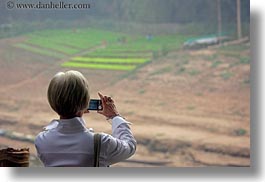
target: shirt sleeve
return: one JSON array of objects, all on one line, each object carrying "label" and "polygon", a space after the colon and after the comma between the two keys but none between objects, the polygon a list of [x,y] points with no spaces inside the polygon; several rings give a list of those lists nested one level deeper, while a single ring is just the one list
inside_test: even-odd
[{"label": "shirt sleeve", "polygon": [[103,153],[105,153],[106,159],[105,159],[109,166],[110,165],[122,161],[128,158],[134,154],[136,150],[136,141],[133,135],[129,126],[130,123],[126,121],[126,120],[119,116],[117,116],[113,118],[112,123],[112,137],[111,135],[107,135],[103,137],[102,142],[102,146],[107,150]]}]

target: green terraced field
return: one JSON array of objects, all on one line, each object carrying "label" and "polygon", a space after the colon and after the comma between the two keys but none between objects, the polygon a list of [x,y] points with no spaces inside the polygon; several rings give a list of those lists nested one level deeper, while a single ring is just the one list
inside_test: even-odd
[{"label": "green terraced field", "polygon": [[145,52],[152,51],[158,51],[166,48],[167,49],[179,49],[183,43],[188,38],[184,36],[172,35],[163,35],[161,36],[155,36],[152,40],[148,40],[144,37],[137,37],[139,38],[126,42],[128,43],[120,44],[113,44],[108,47],[108,50],[116,51],[116,50],[128,52],[133,51],[141,51],[139,52],[147,51]]},{"label": "green terraced field", "polygon": [[[35,32],[26,35],[27,40],[21,43],[15,44],[14,46],[33,53],[60,59],[69,57],[69,61],[62,64],[63,67],[73,67],[95,69],[120,70],[125,70],[125,71],[134,69],[138,66],[149,61],[153,58],[155,53],[165,51],[178,50],[181,46],[189,37],[177,35],[166,35],[154,36],[151,40],[142,35],[134,36],[121,33],[112,32],[88,28],[81,29],[75,29],[47,30]],[[87,51],[92,48],[96,50],[80,57],[75,57],[73,56],[83,51]],[[102,44],[101,48],[97,47]]]},{"label": "green terraced field", "polygon": [[149,61],[148,59],[144,59],[140,58],[136,59],[137,58],[131,59],[133,58],[128,59],[118,58],[102,58],[80,57],[76,57],[71,60],[71,61],[63,63],[62,66],[65,67],[73,67],[97,69],[116,70],[121,70],[126,71],[134,69],[139,65],[145,63]]},{"label": "green terraced field", "polygon": [[86,68],[95,69],[112,70],[120,70],[127,71],[135,69],[137,67],[134,65],[128,65],[112,64],[105,64],[91,63],[87,63],[71,62],[67,62],[62,64],[63,67],[71,67]]},{"label": "green terraced field", "polygon": [[19,44],[15,44],[14,46],[28,51],[38,54],[51,57],[56,58],[63,58],[66,56],[60,53],[47,50],[31,46],[26,44],[20,43]]},{"label": "green terraced field", "polygon": [[[87,50],[94,47],[101,45],[103,42],[110,43],[118,39],[121,34],[111,32],[92,29],[85,28],[87,29],[68,30],[70,29],[54,30],[47,30],[36,32],[31,33],[26,36],[28,39],[22,43],[23,46],[15,44],[14,46],[31,52],[49,56],[56,58],[58,58],[57,54],[65,54],[70,56],[78,53],[84,50]],[[45,49],[46,54],[40,53],[40,49]]]},{"label": "green terraced field", "polygon": [[92,29],[86,28],[88,29],[83,29],[71,30],[67,29],[59,30],[47,30],[39,32],[34,33],[29,35],[31,39],[28,41],[34,41],[34,39],[38,38],[42,39],[47,40],[53,44],[59,44],[68,46],[73,47],[79,49],[85,49],[90,48],[96,45],[98,45],[102,43],[102,41],[110,42],[114,41],[120,36],[122,36],[120,34],[107,31],[104,31],[96,29]]},{"label": "green terraced field", "polygon": [[98,58],[82,57],[76,57],[71,60],[75,62],[92,63],[98,63],[102,64],[100,63],[117,64],[140,64],[144,63],[148,61],[147,59],[139,59],[141,58],[136,59],[130,58],[131,59],[115,58]]},{"label": "green terraced field", "polygon": [[52,42],[49,40],[48,40],[41,38],[33,38],[35,39],[31,39],[25,42],[27,43],[27,44],[35,46],[42,48],[51,49],[51,50],[59,52],[70,55],[75,54],[76,54],[81,51],[79,50],[81,49],[70,47],[67,45],[61,44],[63,43],[58,43]]},{"label": "green terraced field", "polygon": [[100,49],[102,50],[97,50],[86,55],[84,56],[89,57],[98,57],[115,58],[143,58],[147,59],[152,57],[153,55],[153,53],[149,51],[144,52],[136,51],[122,51],[116,50]]}]

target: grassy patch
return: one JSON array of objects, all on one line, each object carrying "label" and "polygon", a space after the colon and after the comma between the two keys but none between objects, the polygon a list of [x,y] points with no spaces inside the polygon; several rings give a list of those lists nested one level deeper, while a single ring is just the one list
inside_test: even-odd
[{"label": "grassy patch", "polygon": [[130,116],[135,114],[135,112],[133,111],[129,111],[125,113],[127,115],[125,116]]},{"label": "grassy patch", "polygon": [[219,51],[219,55],[220,54],[227,57],[232,57],[236,58],[240,57],[240,55],[241,53],[236,51],[226,50],[221,50],[223,51]]},{"label": "grassy patch", "polygon": [[222,73],[221,76],[224,80],[228,80],[229,79],[234,75],[230,72],[226,71]]},{"label": "grassy patch", "polygon": [[234,130],[234,134],[237,136],[243,136],[247,134],[247,131],[244,129],[241,128]]},{"label": "grassy patch", "polygon": [[247,78],[243,80],[243,83],[246,84],[250,84],[250,80],[251,79]]},{"label": "grassy patch", "polygon": [[99,45],[103,42],[109,43],[115,41],[118,37],[122,35],[121,33],[117,33],[95,29],[87,28],[84,28],[80,29],[74,29],[76,30],[69,29],[65,29],[47,30],[36,32],[32,34],[29,34],[29,38],[31,38],[27,41],[34,43],[39,46],[43,46],[43,42],[49,46],[58,45],[64,45],[75,48],[79,50],[90,48],[94,46]]},{"label": "grassy patch", "polygon": [[165,106],[167,104],[165,102],[161,102],[156,105],[160,106]]},{"label": "grassy patch", "polygon": [[84,56],[87,57],[99,57],[116,58],[142,58],[149,59],[153,56],[152,53],[153,52],[148,52],[130,51],[121,51],[117,50],[101,49],[102,50],[97,50],[86,55]]},{"label": "grassy patch", "polygon": [[[229,57],[240,58],[242,54],[242,52],[246,51],[250,49],[250,46],[248,45],[241,44],[237,45],[234,45],[224,46],[218,49],[218,53],[225,56]],[[245,65],[244,61],[245,62],[246,61],[247,63],[247,60],[242,60]]]},{"label": "grassy patch", "polygon": [[209,88],[208,91],[210,92],[214,92],[218,89],[214,88]]},{"label": "grassy patch", "polygon": [[189,60],[184,60],[183,63],[183,65],[185,65],[189,64]]},{"label": "grassy patch", "polygon": [[181,74],[185,72],[186,68],[185,67],[181,67],[177,70],[176,74]]},{"label": "grassy patch", "polygon": [[200,72],[201,71],[197,70],[194,69],[188,72],[190,74],[188,75],[194,76],[198,75]]},{"label": "grassy patch", "polygon": [[51,50],[59,52],[70,55],[75,54],[81,51],[80,50],[80,49],[75,48],[71,47],[67,47],[69,46],[62,44],[64,43],[55,43],[49,40],[50,39],[42,38],[33,38],[35,39],[31,39],[27,41],[27,43],[33,45],[43,48],[51,49]]},{"label": "grassy patch", "polygon": [[147,91],[145,89],[141,89],[137,92],[140,94],[143,94]]},{"label": "grassy patch", "polygon": [[146,62],[150,60],[138,58],[126,58],[128,59],[122,58],[102,58],[80,57],[76,57],[71,60],[73,61],[77,61],[87,63],[108,63],[125,64],[141,64]]},{"label": "grassy patch", "polygon": [[189,110],[195,110],[196,107],[191,105],[189,105],[189,107],[188,105],[186,109]]},{"label": "grassy patch", "polygon": [[51,57],[56,58],[63,58],[66,56],[60,53],[48,50],[35,47],[25,44],[21,43],[18,44],[15,44],[14,46],[25,50],[28,51],[38,54]]},{"label": "grassy patch", "polygon": [[85,68],[94,69],[111,70],[118,70],[127,71],[132,70],[137,66],[131,65],[126,65],[110,64],[99,64],[87,63],[71,62],[66,62],[61,65],[64,67],[68,67]]},{"label": "grassy patch", "polygon": [[155,50],[157,51],[153,51],[152,53],[153,57],[154,60],[155,58],[155,60],[159,58],[160,54],[159,56],[159,51]]},{"label": "grassy patch", "polygon": [[250,58],[248,57],[240,57],[240,63],[243,64],[250,64]]},{"label": "grassy patch", "polygon": [[165,135],[165,133],[159,132],[160,133],[156,133],[156,137],[164,137]]},{"label": "grassy patch", "polygon": [[178,35],[174,34],[172,35],[167,35],[155,36],[151,41],[146,39],[145,37],[139,36],[132,38],[128,38],[128,41],[124,44],[111,44],[109,48],[114,50],[116,49],[126,51],[134,50],[141,51],[152,51],[167,52],[172,50],[176,50],[180,48],[183,43],[187,38],[186,36]]},{"label": "grassy patch", "polygon": [[[115,41],[122,33],[116,33],[105,31],[94,29],[85,28],[81,29],[75,29],[77,30],[67,29],[47,30],[35,32],[27,34],[28,39],[23,43],[31,46],[32,47],[26,50],[36,53],[50,55],[54,53],[49,53],[42,51],[36,50],[42,48],[51,50],[51,52],[59,52],[67,55],[71,55],[76,54],[82,51],[82,50],[91,48],[102,44],[103,41],[109,43]],[[18,47],[26,49],[21,46]]]},{"label": "grassy patch", "polygon": [[199,92],[194,95],[198,96],[203,96],[203,93]]},{"label": "grassy patch", "polygon": [[137,58],[130,58],[126,59],[118,58],[99,58],[79,57],[75,57],[70,61],[62,64],[62,66],[67,67],[76,67],[83,68],[98,69],[117,70],[122,70],[127,71],[135,69],[142,66],[146,64],[149,60],[145,59]]},{"label": "grassy patch", "polygon": [[211,68],[215,68],[219,66],[222,62],[217,60],[213,61],[213,62],[211,66]]},{"label": "grassy patch", "polygon": [[204,59],[205,59],[209,61],[213,61],[217,60],[218,56],[218,54],[211,54],[213,55],[205,56],[204,55]]},{"label": "grassy patch", "polygon": [[172,69],[172,67],[164,67],[164,68],[157,70],[151,73],[150,76],[162,74],[170,72]]},{"label": "grassy patch", "polygon": [[223,46],[218,49],[222,51],[226,51],[239,52],[244,51],[250,48],[248,47],[250,46],[246,45],[238,44],[240,45],[235,45]]},{"label": "grassy patch", "polygon": [[[122,70],[132,70],[136,68],[140,68],[140,65],[144,65],[151,59],[166,55],[173,50],[178,50],[188,37],[186,36],[176,34],[164,35],[158,35],[153,37],[152,40],[147,40],[143,35],[131,35],[118,32],[112,32],[89,28],[83,28],[79,29],[56,29],[32,32],[27,35],[27,40],[22,44],[15,45],[18,47],[37,54],[60,58],[73,55],[92,48],[98,48],[98,49],[81,57],[76,57],[69,61],[61,65],[64,67],[73,67],[95,69]],[[153,74],[159,74],[170,71],[169,67]],[[97,47],[102,44],[102,47]]]},{"label": "grassy patch", "polygon": [[183,60],[179,61],[178,59],[178,63],[177,61],[175,65],[177,66],[175,67],[177,67],[189,64],[189,60]]},{"label": "grassy patch", "polygon": [[123,101],[126,103],[133,104],[137,102],[134,100],[127,100]]}]

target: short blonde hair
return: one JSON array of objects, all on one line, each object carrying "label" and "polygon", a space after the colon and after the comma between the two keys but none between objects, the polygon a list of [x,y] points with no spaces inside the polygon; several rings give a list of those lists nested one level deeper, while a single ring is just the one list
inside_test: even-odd
[{"label": "short blonde hair", "polygon": [[52,108],[55,112],[61,116],[68,117],[75,117],[78,112],[81,111],[85,110],[88,106],[90,98],[88,83],[86,79],[80,72],[71,70],[64,73],[65,72],[60,72],[55,75],[50,82],[48,89],[47,95],[49,103]]}]

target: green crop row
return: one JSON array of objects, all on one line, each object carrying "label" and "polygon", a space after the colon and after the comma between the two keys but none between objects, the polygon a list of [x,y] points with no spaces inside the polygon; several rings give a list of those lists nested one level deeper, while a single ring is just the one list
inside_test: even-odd
[{"label": "green crop row", "polygon": [[[51,44],[56,44],[63,45],[71,47],[78,49],[86,49],[92,47],[96,45],[98,45],[102,42],[99,40],[91,40],[91,38],[83,37],[75,36],[77,37],[72,36],[72,37],[67,36],[67,34],[63,35],[65,36],[60,35],[56,36],[49,36],[49,38],[42,36],[41,36],[37,34],[34,34],[29,36],[30,37],[29,41],[36,39],[45,40],[49,42]],[[41,47],[41,44],[40,45]]]},{"label": "green crop row", "polygon": [[188,38],[184,36],[172,35],[163,35],[161,36],[156,36],[151,40],[147,40],[146,38],[142,37],[138,37],[138,38],[127,42],[122,44],[113,44],[108,47],[108,50],[130,51],[158,51],[164,49],[170,49],[168,50],[175,49],[179,49],[183,43]]},{"label": "green crop row", "polygon": [[72,55],[70,54],[75,54],[81,51],[75,48],[65,46],[65,45],[54,43],[49,40],[42,38],[33,38],[35,39],[31,39],[27,41],[27,43],[40,47],[49,49],[64,53],[65,54]]},{"label": "green crop row", "polygon": [[136,68],[139,64],[143,64],[147,62],[158,52],[167,52],[171,50],[176,50],[180,48],[183,42],[187,40],[187,37],[176,35],[167,35],[153,36],[153,38],[148,40],[145,36],[135,36],[95,29],[87,28],[80,29],[47,30],[35,32],[27,35],[28,39],[24,43],[16,44],[15,46],[37,54],[58,58],[64,58],[67,56],[72,56],[84,50],[88,50],[96,47],[100,45],[104,45],[104,48],[91,52],[81,57],[75,57],[61,65],[65,67],[74,67],[94,69],[121,70],[131,70]]},{"label": "green crop row", "polygon": [[150,60],[147,59],[140,59],[142,58],[135,59],[131,58],[127,59],[115,58],[100,58],[96,57],[98,58],[84,57],[76,57],[71,60],[73,61],[83,62],[90,63],[105,63],[114,64],[112,63],[121,64],[141,64],[146,62]]},{"label": "green crop row", "polygon": [[48,30],[40,31],[28,34],[28,38],[27,42],[34,45],[41,47],[48,48],[68,54],[74,54],[84,49],[90,48],[103,43],[106,42],[107,49],[105,50],[108,52],[144,52],[142,51],[149,52],[160,50],[166,48],[171,49],[175,49],[179,48],[182,43],[187,39],[187,37],[176,35],[170,35],[154,36],[151,40],[147,40],[144,36],[134,36],[134,37],[120,33],[109,32],[96,29],[85,28],[83,29],[68,29]]},{"label": "green crop row", "polygon": [[151,58],[153,54],[151,53],[153,52],[145,52],[133,51],[129,51],[127,52],[116,50],[117,51],[105,49],[101,49],[90,53],[84,56],[93,57],[108,57],[115,58],[113,57],[122,58]]},{"label": "green crop row", "polygon": [[[39,46],[42,46],[42,41],[47,42],[49,42],[46,44],[52,44],[48,46],[53,46],[54,44],[67,46],[78,49],[85,49],[93,47],[102,43],[103,42],[111,42],[117,40],[120,35],[116,33],[98,30],[90,29],[76,29],[71,30],[67,29],[68,30],[47,30],[39,32],[35,32],[35,33],[29,35],[29,42],[32,42]],[[37,42],[34,40],[39,39]]]},{"label": "green crop row", "polygon": [[[91,29],[85,29],[71,30],[68,29],[64,30],[47,30],[35,32],[27,35],[28,39],[24,43],[23,45],[16,46],[35,53],[43,55],[49,55],[49,56],[61,58],[60,54],[65,55],[71,55],[76,54],[82,51],[99,45],[103,43],[103,42],[107,42],[107,44],[112,41],[116,41],[121,34],[110,32]],[[58,53],[59,56],[57,56],[57,51]],[[56,52],[56,54],[53,53]]]},{"label": "green crop row", "polygon": [[64,67],[71,67],[84,68],[95,69],[112,70],[118,70],[127,71],[135,69],[137,67],[134,65],[128,65],[112,64],[100,64],[88,63],[84,63],[69,61],[71,62],[66,62],[61,65]]}]

